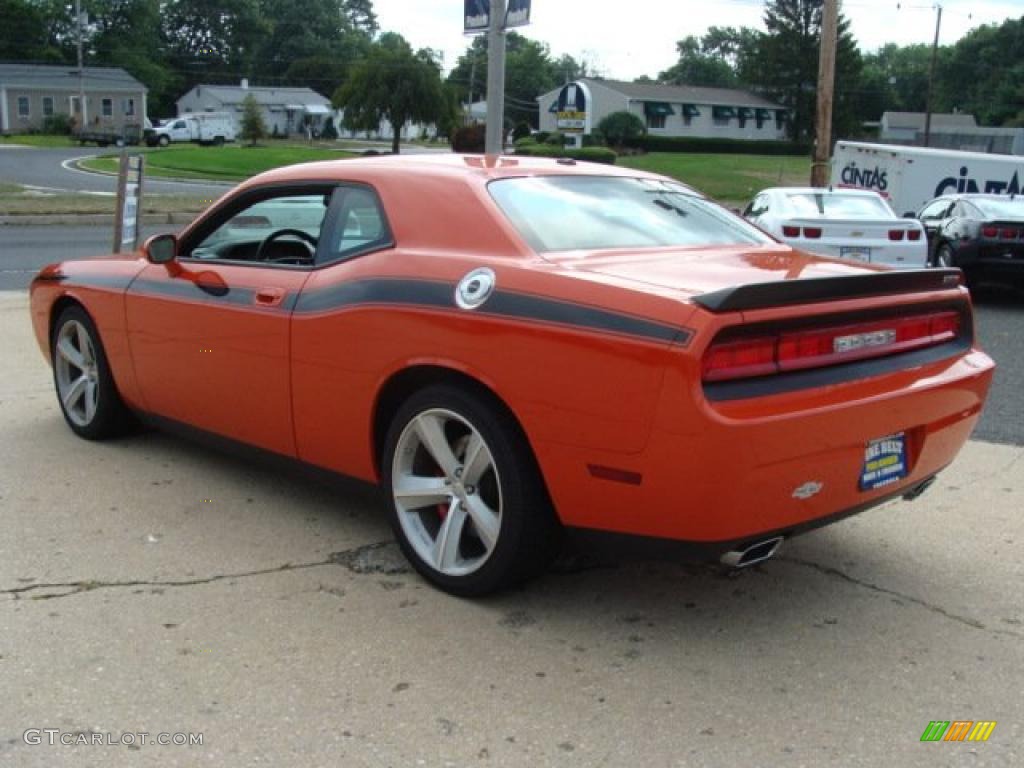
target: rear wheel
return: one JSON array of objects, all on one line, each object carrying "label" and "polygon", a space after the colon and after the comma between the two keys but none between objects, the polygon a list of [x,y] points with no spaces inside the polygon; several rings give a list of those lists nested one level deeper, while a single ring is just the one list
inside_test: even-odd
[{"label": "rear wheel", "polygon": [[936,251],[935,260],[935,266],[942,268],[950,268],[954,266],[952,249],[948,243],[942,243]]},{"label": "rear wheel", "polygon": [[390,499],[392,527],[407,558],[421,575],[442,589],[460,596],[482,595],[521,581],[544,570],[558,549],[559,528],[528,444],[511,416],[498,405],[469,390],[438,384],[414,394],[399,410],[389,430],[384,447],[382,481]]},{"label": "rear wheel", "polygon": [[168,146],[170,142],[169,137],[165,135],[161,135],[156,142],[160,145],[158,146],[164,147]]},{"label": "rear wheel", "polygon": [[79,305],[64,309],[56,323],[51,342],[54,378],[59,405],[70,428],[81,437],[94,440],[107,438],[123,433],[130,425],[132,420],[117,391],[97,330],[87,313]]}]

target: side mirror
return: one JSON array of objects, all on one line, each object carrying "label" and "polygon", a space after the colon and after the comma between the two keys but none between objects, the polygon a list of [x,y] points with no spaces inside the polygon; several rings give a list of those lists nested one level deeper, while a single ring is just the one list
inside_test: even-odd
[{"label": "side mirror", "polygon": [[177,254],[177,237],[173,234],[161,234],[150,237],[143,245],[142,251],[147,260],[154,264],[166,264],[174,260]]}]

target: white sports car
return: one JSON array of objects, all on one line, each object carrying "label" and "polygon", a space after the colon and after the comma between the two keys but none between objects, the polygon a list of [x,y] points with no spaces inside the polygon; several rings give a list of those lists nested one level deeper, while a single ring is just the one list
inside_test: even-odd
[{"label": "white sports car", "polygon": [[864,190],[809,188],[770,188],[760,192],[742,213],[747,219],[778,239],[796,248],[817,254],[882,264],[897,268],[914,269],[925,268],[927,260],[927,241],[921,224],[915,220],[898,218],[884,199],[875,192]]}]

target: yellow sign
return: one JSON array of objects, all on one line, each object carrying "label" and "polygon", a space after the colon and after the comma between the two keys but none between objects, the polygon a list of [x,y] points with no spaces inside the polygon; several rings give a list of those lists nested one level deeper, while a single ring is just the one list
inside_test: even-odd
[{"label": "yellow sign", "polygon": [[559,129],[567,131],[583,131],[585,128],[586,116],[586,112],[573,110],[575,111],[560,111],[556,113],[556,124]]}]

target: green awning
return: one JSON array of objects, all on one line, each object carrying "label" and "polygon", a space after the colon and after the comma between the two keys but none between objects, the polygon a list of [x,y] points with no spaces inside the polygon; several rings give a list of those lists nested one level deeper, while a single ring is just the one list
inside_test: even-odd
[{"label": "green awning", "polygon": [[783,109],[776,109],[775,112],[776,118],[778,121],[782,121],[786,118],[787,110]]},{"label": "green awning", "polygon": [[675,114],[674,110],[669,103],[661,102],[644,102],[644,111],[647,116],[671,116]]},{"label": "green awning", "polygon": [[733,107],[723,106],[713,106],[713,117],[716,119],[730,119],[736,117],[736,111]]},{"label": "green awning", "polygon": [[739,107],[737,111],[738,111],[738,117],[741,119],[753,119],[755,115],[754,109],[746,107]]},{"label": "green awning", "polygon": [[549,113],[556,113],[559,111],[558,108],[558,99],[555,99],[555,100],[548,109]]},{"label": "green awning", "polygon": [[688,118],[691,118],[700,116],[700,112],[696,105],[692,104],[682,104],[683,115]]},{"label": "green awning", "polygon": [[772,115],[772,110],[764,108],[756,108],[756,118],[759,120],[767,120],[771,119]]}]

